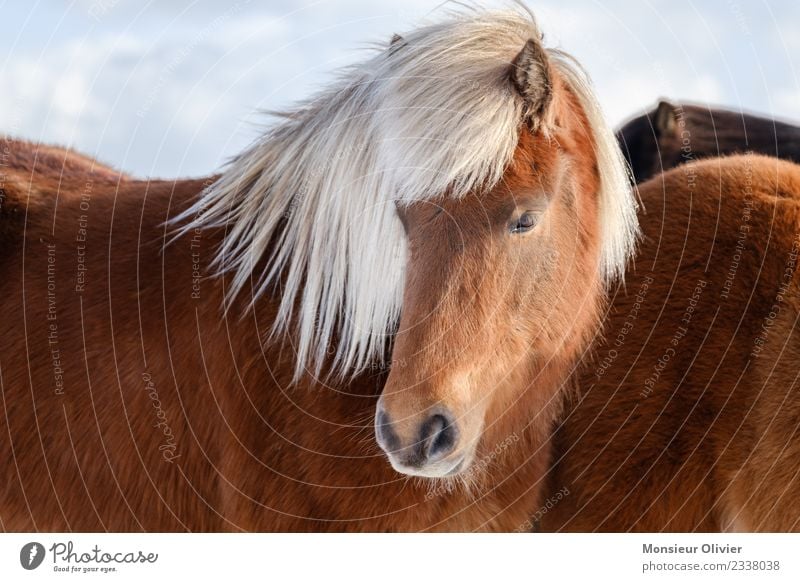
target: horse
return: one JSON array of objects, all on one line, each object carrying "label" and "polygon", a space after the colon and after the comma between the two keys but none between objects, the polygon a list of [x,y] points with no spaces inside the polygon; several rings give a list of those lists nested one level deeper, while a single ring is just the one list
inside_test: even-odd
[{"label": "horse", "polygon": [[[30,168],[3,172],[2,295],[5,309],[0,331],[0,378],[4,485],[0,492],[0,516],[4,530],[139,531],[517,531],[583,529],[791,528],[792,509],[783,497],[753,497],[754,491],[790,492],[793,449],[791,383],[796,284],[782,256],[792,252],[800,171],[790,163],[754,157],[691,164],[692,181],[677,172],[665,176],[669,196],[654,182],[642,185],[640,212],[619,147],[580,68],[562,51],[545,48],[532,15],[518,7],[508,11],[462,10],[396,38],[372,57],[345,70],[325,91],[290,111],[219,174],[193,180],[106,180],[78,172],[59,177]],[[587,385],[587,369],[616,338],[641,277],[653,273],[641,321],[654,318],[655,339],[636,324],[599,381]],[[700,333],[709,316],[699,308],[721,280],[728,295],[706,336]],[[770,322],[748,374],[733,375],[763,317]],[[652,361],[665,358],[641,408],[624,407],[643,388],[622,376],[650,380]],[[726,227],[748,209],[747,226],[770,229],[770,236],[738,239]],[[709,444],[691,449],[703,427],[685,429],[680,411],[711,424]],[[702,368],[680,376],[694,348],[703,349]],[[660,314],[690,316],[681,335]],[[679,503],[715,508],[704,521]],[[669,481],[669,496],[656,487],[682,467],[694,468]],[[652,459],[647,481],[627,479]],[[731,375],[707,384],[718,363]],[[713,413],[734,411],[719,428]],[[725,334],[736,336],[735,350],[726,351]],[[605,431],[616,422],[624,440]],[[715,473],[692,488],[709,467]],[[678,206],[659,214],[659,203]],[[726,197],[709,187],[714,178]],[[681,237],[682,220],[692,236]]]},{"label": "horse", "polygon": [[674,104],[662,98],[655,108],[624,123],[617,133],[619,143],[632,171],[634,180],[638,183],[648,179],[679,164],[707,157],[715,157],[748,151],[800,162],[800,127],[782,121],[742,112],[682,103]]},{"label": "horse", "polygon": [[[433,280],[416,269],[418,213],[430,208],[436,222],[450,217],[434,208],[479,207],[483,198],[505,199],[504,213],[490,218],[515,221],[514,243],[520,246],[541,202],[539,176],[553,186],[593,190],[591,199],[577,196],[564,207],[564,220],[582,229],[585,249],[568,237],[563,242],[584,254],[578,295],[614,278],[632,247],[636,216],[621,156],[583,73],[567,54],[544,47],[532,15],[518,6],[510,10],[460,10],[406,33],[346,70],[322,92],[277,118],[270,130],[217,174],[188,180],[120,179],[80,167],[2,166],[2,322],[0,326],[0,390],[2,394],[0,522],[6,531],[513,531],[523,524],[536,506],[550,455],[544,439],[559,408],[555,397],[508,380],[481,399],[485,430],[466,422],[481,413],[465,405],[403,418],[397,404],[401,383],[424,379],[425,369],[443,377],[425,351],[409,352],[416,329],[407,321]],[[586,333],[570,333],[546,369],[555,380]],[[427,436],[411,457],[394,447],[415,425]],[[457,262],[471,253],[456,234],[438,250]],[[450,466],[469,441],[469,456]],[[563,272],[554,261],[550,276]],[[588,302],[585,319],[595,321]]]}]

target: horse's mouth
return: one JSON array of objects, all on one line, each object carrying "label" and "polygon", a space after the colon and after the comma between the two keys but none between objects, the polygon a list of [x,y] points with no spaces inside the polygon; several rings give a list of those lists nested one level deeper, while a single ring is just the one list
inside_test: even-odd
[{"label": "horse's mouth", "polygon": [[447,477],[456,475],[460,472],[465,463],[465,457],[462,457],[458,462],[455,467],[454,467],[449,471],[446,474]]},{"label": "horse's mouth", "polygon": [[400,473],[406,475],[431,479],[449,478],[470,470],[474,456],[474,452],[466,452],[450,458],[443,459],[436,463],[419,467],[414,467],[397,463],[389,456],[390,462],[395,470]]},{"label": "horse's mouth", "polygon": [[468,456],[463,454],[451,459],[444,459],[434,464],[417,467],[396,463],[390,454],[389,459],[392,466],[399,473],[411,476],[429,478],[433,479],[454,476],[460,472],[469,465]]}]

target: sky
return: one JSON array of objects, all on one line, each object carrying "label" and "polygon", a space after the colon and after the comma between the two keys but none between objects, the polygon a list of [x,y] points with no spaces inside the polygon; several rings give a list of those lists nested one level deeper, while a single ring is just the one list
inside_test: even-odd
[{"label": "sky", "polygon": [[[137,176],[174,177],[210,175],[257,137],[270,122],[263,110],[279,110],[312,94],[331,80],[337,68],[362,59],[366,48],[441,12],[442,0],[298,0],[193,0],[0,0],[0,133],[72,147]],[[614,125],[653,106],[659,98],[722,106],[800,122],[800,2],[789,0],[527,0],[545,35],[545,43],[571,52],[589,73],[608,118]],[[503,2],[478,2],[496,7]]]}]

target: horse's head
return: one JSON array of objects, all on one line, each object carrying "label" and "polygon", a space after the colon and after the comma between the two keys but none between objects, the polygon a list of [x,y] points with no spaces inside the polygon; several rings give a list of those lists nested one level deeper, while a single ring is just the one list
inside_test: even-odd
[{"label": "horse's head", "polygon": [[631,249],[636,229],[635,210],[619,147],[598,109],[587,80],[565,53],[544,49],[536,22],[526,11],[465,11],[406,33],[366,61],[345,70],[337,83],[285,116],[264,138],[240,155],[188,213],[198,214],[186,227],[225,226],[227,233],[216,260],[222,272],[233,273],[227,299],[249,289],[254,301],[271,290],[281,290],[273,328],[292,340],[295,380],[329,369],[345,377],[360,373],[385,354],[389,338],[394,338],[393,366],[376,414],[377,439],[399,471],[435,477],[465,469],[481,450],[517,433],[529,435],[551,422],[555,390],[596,328],[604,283],[619,272]]},{"label": "horse's head", "polygon": [[[392,355],[393,367],[378,405],[375,419],[377,440],[399,473],[438,478],[466,471],[475,460],[530,423],[549,428],[559,404],[554,397],[560,383],[597,328],[604,287],[603,265],[607,233],[604,164],[592,115],[570,81],[553,65],[537,39],[529,41],[509,67],[508,84],[524,103],[517,148],[501,180],[493,187],[458,198],[450,196],[396,205],[409,243],[401,320]],[[602,138],[614,144],[610,133]]]}]

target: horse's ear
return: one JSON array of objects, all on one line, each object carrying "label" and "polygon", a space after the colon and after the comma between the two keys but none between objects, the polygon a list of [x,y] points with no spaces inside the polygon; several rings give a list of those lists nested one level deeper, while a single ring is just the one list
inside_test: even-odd
[{"label": "horse's ear", "polygon": [[675,134],[677,126],[675,108],[672,104],[665,100],[660,100],[654,113],[653,124],[656,135],[660,137],[665,136],[671,136]]},{"label": "horse's ear", "polygon": [[552,87],[550,66],[547,54],[540,41],[534,39],[530,39],[511,63],[510,76],[513,85],[523,98],[525,105],[525,119],[533,130],[537,129],[545,114],[548,107],[552,100]]},{"label": "horse's ear", "polygon": [[403,46],[405,45],[405,39],[400,35],[395,33],[391,38],[389,45],[389,53],[393,53]]}]

